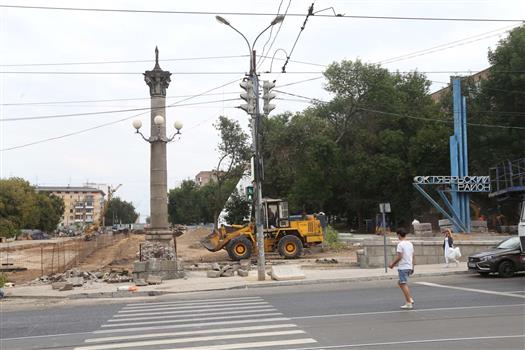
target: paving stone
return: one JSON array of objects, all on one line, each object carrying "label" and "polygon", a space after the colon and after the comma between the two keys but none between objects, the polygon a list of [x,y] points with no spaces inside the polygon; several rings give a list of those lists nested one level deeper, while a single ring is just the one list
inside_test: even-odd
[{"label": "paving stone", "polygon": [[69,283],[73,285],[73,287],[79,287],[83,286],[84,282],[84,278],[82,277],[72,277],[67,279],[67,283]]},{"label": "paving stone", "polygon": [[237,269],[237,274],[242,277],[247,277],[249,275],[249,271],[241,269],[239,269],[238,271]]},{"label": "paving stone", "polygon": [[249,259],[243,259],[239,261],[240,267],[244,270],[250,270],[251,264],[251,260]]},{"label": "paving stone", "polygon": [[162,278],[159,276],[153,275],[149,275],[146,280],[147,283],[150,284],[161,284],[162,282]]},{"label": "paving stone", "polygon": [[220,271],[221,269],[220,265],[217,263],[212,263],[211,265],[211,269],[216,271]]},{"label": "paving stone", "polygon": [[63,288],[66,284],[66,282],[55,282],[51,284],[53,290],[59,290]]},{"label": "paving stone", "polygon": [[61,291],[66,291],[73,290],[73,285],[70,283],[65,283],[63,287],[60,289],[58,290]]},{"label": "paving stone", "polygon": [[138,278],[134,280],[134,284],[137,286],[146,286],[149,284],[145,281],[146,280],[142,278]]},{"label": "paving stone", "polygon": [[221,276],[221,271],[214,270],[211,270],[207,271],[207,277],[210,278],[217,278]]}]

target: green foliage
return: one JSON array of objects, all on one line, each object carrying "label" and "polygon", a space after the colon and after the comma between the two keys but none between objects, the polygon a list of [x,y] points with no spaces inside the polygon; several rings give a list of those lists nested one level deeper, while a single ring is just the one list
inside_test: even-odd
[{"label": "green foliage", "polygon": [[53,231],[59,223],[64,211],[64,204],[61,198],[46,193],[38,192],[25,180],[18,178],[0,179],[0,236],[9,237],[15,236],[19,229],[38,229],[48,232]]},{"label": "green foliage", "polygon": [[346,246],[345,245],[339,241],[338,235],[338,231],[333,228],[332,226],[328,226],[326,229],[326,242],[325,242],[328,247],[332,249],[341,249]]},{"label": "green foliage", "polygon": [[231,196],[231,200],[228,201],[225,206],[225,209],[228,213],[225,219],[230,224],[242,224],[244,219],[248,217],[250,213],[250,202],[246,198],[242,197],[236,189]]},{"label": "green foliage", "polygon": [[176,224],[193,224],[202,222],[202,214],[203,198],[202,193],[193,180],[184,180],[180,187],[170,190],[168,196],[169,201],[168,206],[169,222]]},{"label": "green foliage", "polygon": [[3,273],[0,273],[0,288],[3,288],[8,281],[8,280],[7,276]]},{"label": "green foliage", "polygon": [[107,208],[105,216],[106,225],[112,226],[113,225],[122,223],[123,224],[135,223],[139,215],[135,210],[135,208],[131,202],[124,201],[118,197],[113,197],[107,204]]}]

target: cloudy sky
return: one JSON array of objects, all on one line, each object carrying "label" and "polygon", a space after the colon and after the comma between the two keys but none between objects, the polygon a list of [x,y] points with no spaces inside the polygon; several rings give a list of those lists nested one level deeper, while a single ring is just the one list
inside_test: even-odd
[{"label": "cloudy sky", "polygon": [[[348,17],[323,17],[319,15],[424,17],[507,19],[525,19],[525,1],[521,0],[365,0],[315,0],[314,11],[329,9],[310,17],[291,54],[312,0],[178,1],[124,1],[110,0],[44,1],[0,0],[0,177],[22,177],[34,184],[55,186],[78,185],[91,182],[122,186],[115,195],[133,203],[144,217],[149,214],[149,145],[134,133],[131,120],[141,118],[145,132],[149,130],[149,91],[141,73],[154,67],[154,47],[159,46],[161,67],[173,73],[167,95],[167,111],[168,125],[179,119],[185,124],[180,139],[168,145],[168,187],[172,188],[203,170],[209,170],[216,166],[218,135],[213,125],[220,114],[239,120],[243,127],[248,127],[248,117],[238,107],[239,82],[249,67],[248,47],[239,34],[215,20],[214,14],[220,13],[251,41],[269,24],[276,13],[287,13],[283,24],[267,31],[256,43],[257,53],[268,57],[260,60],[258,69],[263,80],[275,80],[281,91],[314,98],[328,99],[321,73],[327,64],[345,59],[381,63],[390,70],[428,72],[433,91],[443,87],[453,74],[465,75],[488,67],[487,50],[495,46],[517,22],[503,21],[442,21],[379,19]],[[274,112],[299,111],[308,106],[308,101],[281,93]],[[126,11],[84,11],[5,7],[4,5],[109,9]],[[291,55],[285,74],[279,72],[286,54]],[[173,13],[138,12],[129,10],[168,11]]]}]

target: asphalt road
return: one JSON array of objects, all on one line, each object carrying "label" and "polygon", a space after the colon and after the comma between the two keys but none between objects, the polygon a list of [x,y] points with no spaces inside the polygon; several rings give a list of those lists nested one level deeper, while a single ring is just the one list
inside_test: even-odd
[{"label": "asphalt road", "polygon": [[171,349],[204,350],[253,349],[289,349],[316,350],[327,349],[525,349],[525,275],[503,280],[495,277],[483,278],[473,274],[455,276],[412,279],[411,288],[416,304],[415,310],[405,311],[398,308],[404,303],[401,292],[394,281],[383,281],[254,289],[172,295],[143,300],[132,299],[114,303],[52,307],[36,310],[2,312],[0,323],[1,349],[81,349],[86,350],[109,349]]}]

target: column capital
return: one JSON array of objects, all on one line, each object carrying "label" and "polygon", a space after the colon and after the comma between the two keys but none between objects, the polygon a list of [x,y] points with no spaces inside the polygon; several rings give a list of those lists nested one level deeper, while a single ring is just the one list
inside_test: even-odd
[{"label": "column capital", "polygon": [[146,84],[150,87],[150,96],[152,97],[156,96],[161,97],[166,97],[166,91],[171,81],[171,73],[168,71],[163,71],[160,67],[158,60],[158,49],[156,46],[155,53],[155,66],[153,70],[143,73]]}]

